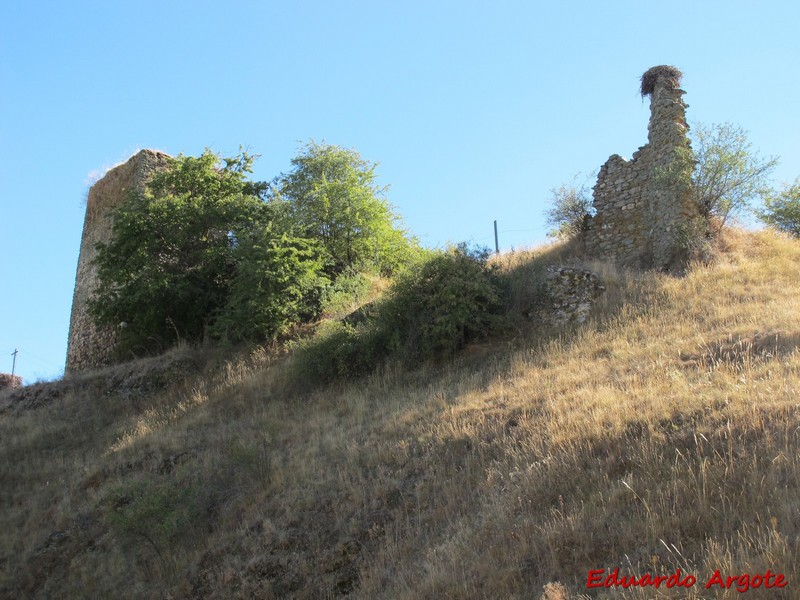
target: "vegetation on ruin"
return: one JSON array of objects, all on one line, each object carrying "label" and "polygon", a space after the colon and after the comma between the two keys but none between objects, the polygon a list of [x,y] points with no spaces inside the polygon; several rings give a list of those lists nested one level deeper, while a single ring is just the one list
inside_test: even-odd
[{"label": "vegetation on ruin", "polygon": [[115,215],[111,242],[98,245],[97,269],[100,283],[89,307],[98,323],[120,330],[120,354],[160,351],[180,341],[194,343],[208,339],[232,342],[262,342],[276,339],[297,325],[314,319],[325,309],[324,302],[339,276],[361,271],[378,275],[395,272],[415,256],[417,245],[398,224],[398,219],[375,182],[375,165],[362,160],[355,151],[311,143],[293,161],[293,170],[270,183],[249,181],[254,157],[245,152],[224,159],[207,149],[199,158],[181,156],[172,160],[169,168],[155,174],[144,194],[132,194]]},{"label": "vegetation on ruin", "polygon": [[122,350],[145,351],[162,350],[180,340],[199,342],[212,332],[222,337],[268,339],[280,333],[300,317],[315,313],[314,299],[323,283],[321,254],[312,240],[298,237],[282,214],[282,207],[263,201],[269,186],[247,180],[254,158],[246,153],[224,160],[207,149],[199,158],[183,156],[174,159],[169,169],[156,173],[145,194],[132,194],[115,214],[112,242],[99,245],[96,262],[100,284],[90,306],[98,322],[119,328]]},{"label": "vegetation on ruin", "polygon": [[[690,129],[691,147],[675,149],[675,162],[669,167],[656,172],[656,185],[669,187],[686,186],[690,191],[698,208],[699,218],[683,225],[680,245],[692,257],[699,258],[710,255],[714,236],[733,219],[755,214],[767,225],[793,235],[800,231],[799,186],[797,182],[777,190],[772,187],[769,178],[779,161],[777,157],[762,157],[747,138],[747,132],[739,126],[728,123],[706,125],[696,122]],[[553,189],[545,215],[553,236],[561,238],[575,237],[583,230],[585,219],[592,214],[592,197],[586,183],[579,186],[573,181]]]},{"label": "vegetation on ruin", "polygon": [[[581,265],[600,274],[608,290],[584,325],[549,331],[512,320],[507,335],[474,341],[450,359],[408,367],[389,365],[355,381],[310,385],[293,374],[298,355],[257,348],[241,355],[180,347],[167,354],[0,395],[0,598],[125,597],[386,598],[580,598],[644,598],[651,589],[586,590],[589,570],[619,568],[621,574],[671,574],[677,567],[704,582],[718,568],[725,576],[766,571],[786,574],[790,595],[800,577],[797,499],[800,488],[798,385],[800,378],[800,242],[769,231],[750,233],[726,227],[715,262],[692,266],[684,277],[629,271],[591,260]],[[559,261],[572,253],[564,244],[491,258],[486,266],[510,283],[508,311],[526,306],[540,265]],[[382,279],[341,284],[377,301],[386,290]],[[690,590],[659,589],[662,598],[710,597],[700,583]],[[739,598],[733,590],[715,590],[714,598]]]}]

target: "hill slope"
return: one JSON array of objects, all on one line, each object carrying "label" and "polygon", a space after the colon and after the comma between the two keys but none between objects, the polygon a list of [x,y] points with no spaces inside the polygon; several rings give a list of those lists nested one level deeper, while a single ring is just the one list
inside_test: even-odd
[{"label": "hill slope", "polygon": [[[724,575],[784,573],[788,588],[750,589],[748,597],[795,597],[798,592],[800,377],[800,244],[769,233],[729,232],[724,251],[711,266],[696,266],[682,279],[654,273],[637,275],[594,263],[610,291],[584,327],[537,335],[526,329],[513,338],[468,348],[455,362],[411,372],[388,369],[365,380],[304,392],[290,376],[291,357],[257,353],[228,363],[180,349],[163,358],[45,387],[37,397],[0,403],[0,596],[5,597],[234,597],[479,598],[654,597],[740,597],[736,588],[703,587],[717,568]],[[618,568],[621,575],[691,573],[699,582],[691,588],[586,589],[589,570]],[[524,270],[531,253],[500,258],[502,268]]]}]

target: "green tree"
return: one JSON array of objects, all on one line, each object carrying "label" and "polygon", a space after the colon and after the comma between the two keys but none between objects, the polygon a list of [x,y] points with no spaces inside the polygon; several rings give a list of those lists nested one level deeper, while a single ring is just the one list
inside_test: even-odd
[{"label": "green tree", "polygon": [[269,228],[257,228],[247,236],[238,238],[234,254],[237,269],[230,282],[229,296],[224,306],[215,319],[211,327],[211,332],[215,337],[235,342],[245,340],[257,341],[271,339],[287,332],[292,325],[313,318],[317,314],[320,304],[320,295],[328,280],[322,274],[323,263],[318,245],[315,241],[292,236],[285,232],[276,236]]},{"label": "green tree", "polygon": [[307,237],[319,240],[328,255],[330,273],[337,274],[349,268],[357,270],[372,270],[388,273],[395,271],[408,257],[415,244],[398,225],[399,219],[384,196],[386,189],[377,185],[375,171],[377,165],[364,160],[356,151],[326,144],[318,144],[313,141],[306,145],[300,155],[292,160],[293,170],[280,178],[278,183],[279,197],[288,202],[293,218]]},{"label": "green tree", "polygon": [[[281,205],[264,202],[268,184],[247,180],[254,158],[244,152],[233,158],[222,159],[208,149],[199,158],[178,156],[166,170],[156,173],[144,194],[132,194],[115,214],[111,242],[98,245],[97,267],[100,284],[89,306],[98,322],[116,326],[123,324],[121,339],[123,348],[159,349],[180,338],[198,342],[214,331],[233,340],[274,335],[286,328],[286,322],[308,311],[302,298],[318,268],[311,242],[296,239],[288,229]],[[258,303],[287,302],[282,309],[253,306]],[[250,285],[254,293],[244,311],[243,296]],[[241,319],[235,329],[229,326],[233,313]],[[263,270],[261,278],[254,277],[256,270]]]},{"label": "green tree", "polygon": [[545,213],[547,224],[554,228],[549,235],[560,238],[569,238],[578,234],[583,230],[585,218],[593,212],[591,195],[586,182],[579,186],[573,182],[569,184],[563,184],[559,187],[551,189],[550,207]]},{"label": "green tree", "polygon": [[800,177],[790,185],[786,185],[779,191],[769,194],[765,200],[764,208],[756,212],[757,216],[766,224],[800,239]]},{"label": "green tree", "polygon": [[697,123],[691,127],[691,139],[696,161],[693,178],[695,197],[702,217],[717,217],[722,228],[730,217],[743,213],[756,200],[765,198],[769,193],[768,177],[778,163],[777,157],[762,158],[752,149],[746,133],[742,128],[728,123],[705,126]]}]

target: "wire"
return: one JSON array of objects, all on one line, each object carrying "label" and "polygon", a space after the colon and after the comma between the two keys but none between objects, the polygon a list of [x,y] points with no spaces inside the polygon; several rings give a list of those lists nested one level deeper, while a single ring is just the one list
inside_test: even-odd
[{"label": "wire", "polygon": [[498,232],[498,234],[502,233],[513,232],[535,232],[540,231],[548,227],[549,226],[545,225],[540,227],[532,229],[521,229],[505,230]]},{"label": "wire", "polygon": [[[31,358],[38,362],[44,366],[50,368],[63,368],[56,365],[49,360],[38,356],[37,355],[23,349],[19,349],[19,354],[23,355],[23,358]],[[19,361],[19,357],[17,360]]]}]

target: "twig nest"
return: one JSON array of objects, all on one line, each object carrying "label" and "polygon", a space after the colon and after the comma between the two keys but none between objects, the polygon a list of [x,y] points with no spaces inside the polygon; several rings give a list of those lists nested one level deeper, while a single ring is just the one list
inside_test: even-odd
[{"label": "twig nest", "polygon": [[665,80],[671,87],[675,88],[679,87],[683,75],[681,71],[675,67],[666,65],[660,65],[649,69],[641,76],[641,87],[640,92],[643,97],[652,94],[655,88],[656,82],[660,79]]}]

